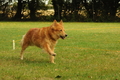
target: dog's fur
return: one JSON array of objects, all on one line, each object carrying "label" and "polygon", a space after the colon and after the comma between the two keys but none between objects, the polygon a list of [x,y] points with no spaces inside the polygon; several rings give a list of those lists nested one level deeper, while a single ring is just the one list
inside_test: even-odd
[{"label": "dog's fur", "polygon": [[57,23],[57,22],[55,19],[52,25],[48,27],[38,28],[33,28],[28,31],[23,37],[21,41],[22,51],[21,49],[20,57],[22,61],[23,59],[23,51],[29,46],[30,46],[34,45],[43,49],[48,53],[49,53],[50,57],[50,62],[53,63],[54,63],[54,58],[56,54],[55,52],[54,54],[54,48],[56,44],[58,39],[60,38],[65,39],[63,38],[67,37],[66,33],[65,33],[62,20],[61,19],[60,23]]}]

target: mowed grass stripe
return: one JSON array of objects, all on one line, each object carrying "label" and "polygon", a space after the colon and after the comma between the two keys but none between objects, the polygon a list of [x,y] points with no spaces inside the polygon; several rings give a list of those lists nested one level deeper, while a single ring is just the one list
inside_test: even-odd
[{"label": "mowed grass stripe", "polygon": [[[64,24],[66,32],[69,36],[64,40],[59,39],[58,43],[55,48],[55,52],[57,53],[56,59],[55,60],[56,64],[50,64],[49,61],[49,56],[40,49],[36,47],[29,47],[25,50],[24,55],[24,59],[22,62],[19,57],[21,48],[20,45],[20,41],[23,35],[31,28],[39,27],[43,27],[51,25],[51,22],[0,22],[0,52],[0,80],[59,80],[57,79],[64,80],[119,80],[120,78],[120,48],[120,23],[79,23],[65,22]],[[13,38],[16,42],[16,49],[12,51],[12,42]]]},{"label": "mowed grass stripe", "polygon": [[90,30],[103,29],[110,29],[114,28],[112,29],[119,28],[120,28],[120,27],[104,27],[102,28],[94,28],[82,29],[65,29],[68,30]]}]

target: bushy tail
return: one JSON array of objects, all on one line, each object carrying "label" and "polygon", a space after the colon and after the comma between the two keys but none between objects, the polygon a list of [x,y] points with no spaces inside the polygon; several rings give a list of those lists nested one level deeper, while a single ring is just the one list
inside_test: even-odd
[{"label": "bushy tail", "polygon": [[21,47],[23,45],[24,41],[24,39],[25,35],[24,34],[21,40]]}]

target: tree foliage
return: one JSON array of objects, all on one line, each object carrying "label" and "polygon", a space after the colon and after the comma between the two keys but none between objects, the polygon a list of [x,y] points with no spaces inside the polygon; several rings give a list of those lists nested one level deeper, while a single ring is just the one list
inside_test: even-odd
[{"label": "tree foliage", "polygon": [[[93,1],[85,0],[72,0],[72,2],[69,1],[71,0],[67,0],[63,2],[62,0],[51,0],[53,1],[53,5],[55,10],[55,16],[57,15],[61,17],[55,18],[59,20],[59,18],[61,19],[63,18],[69,20],[73,20],[80,21],[86,18],[87,18],[86,21],[88,20],[89,21],[105,21],[103,20],[110,21],[114,21],[116,18],[116,13],[118,9],[119,6],[120,8],[120,4],[119,2],[120,0],[91,0]],[[82,16],[84,15],[79,13],[82,12],[83,10],[85,15],[86,13],[86,16]],[[62,9],[61,11],[59,10]]]},{"label": "tree foliage", "polygon": [[[47,20],[49,17],[49,20],[53,20],[54,19],[59,20],[63,19],[65,21],[120,21],[120,0],[49,0],[49,3],[52,3],[54,11],[54,16],[39,16],[39,19],[43,20]],[[41,10],[39,9],[45,10],[47,9],[47,5],[46,7],[44,2],[43,4],[43,0],[18,0],[18,3],[14,3],[12,9],[10,3],[11,2],[8,2],[4,4],[1,4],[5,1],[4,0],[0,0],[0,8],[2,12],[2,15],[1,13],[0,18],[2,20],[9,16],[7,15],[13,15],[8,17],[11,18],[15,20],[27,19],[34,20],[38,20],[38,16],[36,16],[37,12],[37,10]],[[11,8],[9,12],[8,9],[8,8]],[[118,14],[116,17],[117,12]]]},{"label": "tree foliage", "polygon": [[[19,14],[19,12],[25,12],[24,11],[28,9],[29,11],[28,12],[30,16],[31,21],[32,20],[35,20],[36,18],[36,12],[38,8],[39,10],[39,7],[44,8],[40,6],[43,5],[41,6],[45,6],[43,2],[40,0],[25,0],[27,1],[23,0],[25,1],[21,0],[18,0],[18,11],[17,12],[14,18],[16,19],[18,19],[16,18],[21,19],[22,16],[19,15],[23,15],[21,14],[23,13]],[[19,6],[19,5],[23,5],[21,6]],[[19,16],[17,16],[18,14]],[[28,7],[25,7],[26,6]],[[20,8],[22,9],[19,9]],[[23,11],[22,10],[23,8]]]}]

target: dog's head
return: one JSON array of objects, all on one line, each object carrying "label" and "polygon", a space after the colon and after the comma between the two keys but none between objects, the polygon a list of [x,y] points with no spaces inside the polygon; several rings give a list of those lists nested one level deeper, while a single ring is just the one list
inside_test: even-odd
[{"label": "dog's head", "polygon": [[63,25],[63,21],[61,19],[60,23],[57,23],[57,21],[55,19],[51,27],[52,28],[52,32],[58,37],[64,39],[65,39],[66,36],[67,38],[67,33],[66,35]]}]

